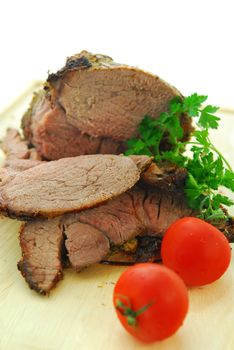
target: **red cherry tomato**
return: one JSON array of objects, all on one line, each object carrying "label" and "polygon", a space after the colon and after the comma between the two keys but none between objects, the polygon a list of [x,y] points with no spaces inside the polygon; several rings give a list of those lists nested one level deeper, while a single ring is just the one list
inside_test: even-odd
[{"label": "red cherry tomato", "polygon": [[172,269],[179,274],[186,284],[192,286],[199,286],[211,283],[221,277],[228,267],[231,259],[231,250],[227,239],[219,230],[210,224],[200,219],[192,217],[187,217],[178,220],[173,223],[166,232],[162,242],[161,253],[164,265]]},{"label": "red cherry tomato", "polygon": [[149,263],[141,263],[128,268],[120,277],[115,286],[114,290],[113,301],[119,320],[127,331],[141,341],[148,343],[161,340],[173,334],[182,324],[188,310],[188,293],[185,284],[177,274],[165,267],[157,264]]}]

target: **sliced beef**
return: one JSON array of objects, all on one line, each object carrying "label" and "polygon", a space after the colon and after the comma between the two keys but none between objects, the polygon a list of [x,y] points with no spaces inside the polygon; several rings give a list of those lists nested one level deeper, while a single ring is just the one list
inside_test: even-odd
[{"label": "sliced beef", "polygon": [[160,188],[169,191],[183,191],[187,174],[187,170],[184,168],[180,168],[174,165],[165,162],[160,164],[152,163],[148,168],[142,175],[141,180],[146,183],[157,188]]},{"label": "sliced beef", "polygon": [[66,247],[68,251],[69,257],[70,262],[73,268],[78,271],[85,267],[93,264],[99,262],[105,258],[109,252],[110,248],[109,241],[107,237],[100,231],[90,225],[81,223],[79,222],[75,222],[67,227],[66,234],[67,238],[66,243]]},{"label": "sliced beef", "polygon": [[[49,160],[85,154],[102,153],[120,154],[125,148],[125,141],[137,134],[138,125],[146,114],[154,118],[158,117],[161,112],[167,110],[170,99],[181,95],[177,90],[156,76],[136,68],[114,63],[111,58],[101,55],[95,55],[83,50],[80,54],[68,58],[66,66],[55,74],[50,74],[45,87],[45,92],[42,91],[35,95],[28,110],[22,120],[22,126],[25,136],[36,148],[42,157]],[[184,129],[185,139],[191,132],[191,119],[184,115],[181,119],[181,123]]]},{"label": "sliced beef", "polygon": [[44,164],[44,162],[38,160],[32,159],[15,159],[9,160],[7,159],[4,164],[4,168],[6,168],[16,173],[17,174],[22,172],[39,165]]},{"label": "sliced beef", "polygon": [[56,160],[61,158],[70,157],[81,155],[101,153],[99,154],[120,154],[123,148],[120,143],[107,138],[89,136],[88,134],[83,133],[73,126],[68,123],[64,110],[58,105],[52,107],[50,102],[45,96],[43,92],[36,94],[32,102],[32,107],[29,112],[26,113],[22,123],[25,136],[36,148],[39,154],[45,159],[52,160]]},{"label": "sliced beef", "polygon": [[[134,202],[135,197],[139,197],[144,198],[144,192],[139,190],[134,190],[134,194],[128,192],[124,193],[113,200],[109,201],[98,207],[91,210],[83,211],[78,214],[79,220],[80,222],[88,224],[105,233],[108,237],[113,245],[120,245],[132,238],[138,235],[145,233],[146,228],[145,223],[138,216],[135,209]],[[140,204],[142,205],[142,201]]]},{"label": "sliced beef", "polygon": [[[78,271],[91,264],[100,262],[102,260],[106,261],[131,262],[153,260],[158,256],[158,238],[161,238],[170,224],[177,219],[186,216],[193,215],[192,210],[187,207],[183,195],[170,192],[163,192],[159,190],[136,187],[112,200],[92,209],[86,210],[76,214],[65,215],[62,219],[64,226],[64,231],[67,238],[66,243],[69,259],[73,267]],[[139,237],[144,237],[147,236],[147,240]]]},{"label": "sliced beef", "polygon": [[[138,185],[127,192],[95,208],[82,211],[78,213],[66,214],[58,218],[47,220],[35,220],[26,224],[21,231],[20,239],[23,257],[19,265],[23,275],[31,287],[45,294],[54,286],[57,278],[61,277],[62,255],[63,244],[60,240],[63,231],[69,261],[74,269],[78,271],[92,264],[101,262],[108,263],[128,264],[143,261],[154,261],[160,258],[160,244],[165,231],[172,222],[181,217],[195,215],[186,205],[182,192],[165,191]],[[231,220],[225,224],[219,223],[219,227],[230,240],[234,240],[233,222]],[[51,263],[47,270],[47,262]]]},{"label": "sliced beef", "polygon": [[146,113],[155,119],[161,112],[166,110],[170,100],[177,96],[181,96],[178,90],[168,84],[156,76],[133,67],[116,63],[109,57],[101,55],[95,55],[83,50],[80,54],[68,58],[66,66],[56,73],[48,76],[49,93],[53,103],[59,103],[65,111],[69,123],[73,125],[83,132],[96,136],[110,137],[117,141],[125,141],[136,133],[138,125]]},{"label": "sliced beef", "polygon": [[148,169],[151,165],[153,161],[153,157],[150,157],[142,155],[133,155],[129,156],[136,165],[138,168],[141,174],[141,178],[143,175]]},{"label": "sliced beef", "polygon": [[[62,276],[62,262],[63,232],[69,260],[73,268],[78,271],[95,263],[111,261],[126,262],[149,261],[159,257],[158,238],[161,238],[170,223],[175,219],[192,214],[191,209],[187,208],[181,195],[175,198],[172,205],[172,193],[163,193],[154,189],[148,190],[140,187],[136,187],[96,208],[85,210],[79,213],[67,214],[57,218],[48,220],[36,220],[26,223],[21,230],[20,237],[20,243],[23,257],[18,266],[30,287],[41,293],[46,294]],[[161,200],[164,195],[169,200]]]},{"label": "sliced beef", "polygon": [[18,131],[14,129],[8,129],[7,133],[1,144],[1,147],[5,154],[7,159],[25,159],[29,158],[30,154],[28,147],[27,142],[26,142],[22,140]]},{"label": "sliced beef", "polygon": [[36,148],[29,148],[28,142],[22,139],[20,133],[15,129],[8,129],[6,134],[3,140],[0,145],[2,149],[6,156],[7,160],[11,161],[19,159],[27,159],[40,160],[40,157],[35,149]]},{"label": "sliced beef", "polygon": [[138,235],[158,235],[162,236],[165,231],[172,222],[181,217],[192,215],[193,211],[187,207],[183,193],[174,193],[162,191],[158,189],[135,186],[134,188],[111,200],[98,207],[78,213],[79,221],[85,223],[89,224],[105,233],[114,245],[119,245],[128,240]]},{"label": "sliced beef", "polygon": [[4,213],[9,216],[20,218],[39,216],[48,217],[58,216],[68,212],[76,211],[95,206],[107,200],[117,196],[129,189],[139,180],[141,172],[132,159],[124,156],[108,155],[91,155],[70,158],[66,158],[56,161],[46,162],[24,171],[2,186],[0,192],[0,210]]},{"label": "sliced beef", "polygon": [[5,185],[12,180],[20,173],[31,168],[41,164],[41,161],[39,161],[31,159],[9,159],[11,160],[6,160],[3,168],[0,168],[0,187]]},{"label": "sliced beef", "polygon": [[0,194],[1,192],[1,188],[2,188],[16,176],[18,174],[13,170],[5,168],[0,168]]},{"label": "sliced beef", "polygon": [[0,187],[11,181],[15,176],[21,172],[38,165],[41,164],[40,158],[36,150],[28,148],[28,143],[22,139],[18,131],[14,129],[8,129],[6,134],[3,140],[0,145],[5,154],[5,160],[2,168],[0,168]]},{"label": "sliced beef", "polygon": [[[7,159],[4,163],[4,167],[0,169],[0,185],[2,185],[6,182],[5,180],[9,181],[13,179],[15,176],[24,171],[39,165],[44,164],[45,164],[45,161],[41,161],[34,159]],[[129,156],[129,158],[133,160],[140,172],[140,174],[143,174],[147,168],[151,165],[152,161],[151,157],[145,156]]]},{"label": "sliced beef", "polygon": [[24,277],[31,288],[42,294],[45,294],[49,292],[63,276],[62,257],[62,252],[64,243],[62,227],[59,224],[59,219],[56,219],[50,220],[38,220],[31,223],[28,223],[22,227],[20,235],[20,244],[22,251],[22,258],[18,265],[18,267]]},{"label": "sliced beef", "polygon": [[[183,193],[161,190],[156,188],[135,186],[134,188],[123,194],[95,208],[85,210],[75,214],[64,215],[61,220],[64,226],[64,231],[66,238],[66,245],[69,259],[73,267],[78,271],[94,263],[102,261],[108,262],[129,263],[144,261],[153,261],[160,258],[160,246],[162,237],[169,226],[175,221],[180,218],[188,216],[194,216],[196,213],[191,209],[187,207]],[[227,221],[223,226],[222,232],[233,242],[234,236],[233,223]],[[221,222],[217,226],[221,229]]]}]

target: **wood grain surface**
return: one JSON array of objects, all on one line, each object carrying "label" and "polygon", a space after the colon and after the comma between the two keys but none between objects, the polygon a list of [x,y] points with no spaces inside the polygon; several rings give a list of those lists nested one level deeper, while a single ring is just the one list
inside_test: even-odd
[{"label": "wood grain surface", "polygon": [[[64,278],[48,297],[41,296],[30,290],[15,266],[20,257],[20,250],[18,242],[18,236],[19,222],[3,218],[0,222],[0,350],[126,350],[139,350],[143,349],[170,350],[234,350],[234,258],[226,274],[218,281],[205,287],[189,289],[190,305],[189,312],[184,324],[176,334],[165,341],[151,345],[143,345],[131,337],[123,330],[116,317],[112,304],[112,295],[114,284],[125,267],[97,265],[89,268],[78,274],[69,269],[65,269]],[[234,145],[234,115],[228,114],[223,114],[220,130],[212,135],[216,145],[222,150],[233,165],[234,163],[232,156]],[[24,95],[24,99],[13,108],[8,110],[9,116],[1,116],[0,123],[1,136],[8,125],[19,125],[19,119],[27,100]]]}]

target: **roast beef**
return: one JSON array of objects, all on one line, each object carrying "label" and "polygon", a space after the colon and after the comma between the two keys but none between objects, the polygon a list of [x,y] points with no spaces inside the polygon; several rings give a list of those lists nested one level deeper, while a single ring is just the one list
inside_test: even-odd
[{"label": "roast beef", "polygon": [[[22,125],[25,137],[33,144],[44,158],[49,160],[84,154],[101,153],[111,153],[118,154],[124,150],[125,141],[136,135],[138,126],[143,117],[147,114],[155,118],[163,111],[167,110],[169,101],[175,97],[181,95],[178,90],[156,76],[136,68],[116,63],[109,57],[101,55],[95,55],[83,50],[80,54],[68,58],[65,67],[55,74],[50,74],[45,87],[45,92],[42,91],[34,96],[29,109],[23,118]],[[191,130],[191,119],[183,115],[181,121],[186,138]]]},{"label": "roast beef", "polygon": [[79,219],[82,223],[87,223],[106,233],[113,244],[118,245],[138,235],[163,235],[163,234],[170,224],[178,218],[184,216],[188,216],[192,214],[192,210],[186,205],[185,199],[183,193],[171,193],[148,187],[135,186],[134,188],[119,196],[113,200],[109,201],[98,207],[78,213]]},{"label": "roast beef", "polygon": [[7,133],[4,139],[1,144],[2,149],[6,155],[7,159],[25,159],[29,158],[30,153],[28,147],[27,142],[26,142],[22,140],[18,131],[14,129],[8,129]]},{"label": "roast beef", "polygon": [[22,258],[18,265],[18,267],[24,277],[31,288],[42,294],[48,293],[62,277],[62,254],[64,242],[62,226],[60,226],[60,220],[56,218],[52,220],[38,220],[31,223],[28,223],[21,228],[20,239],[20,243],[22,251]]},{"label": "roast beef", "polygon": [[145,162],[137,166],[130,157],[111,155],[90,155],[70,158],[64,158],[56,161],[46,162],[24,171],[16,175],[12,180],[7,182],[0,190],[0,209],[2,213],[13,217],[22,218],[39,216],[46,217],[51,217],[58,216],[64,213],[76,211],[95,206],[107,200],[117,196],[129,189],[139,180],[141,172],[141,166],[145,167]]},{"label": "roast beef", "polygon": [[68,122],[83,131],[94,136],[101,136],[110,137],[116,140],[121,141],[126,140],[137,132],[137,126],[145,114],[156,117],[163,111],[167,109],[168,103],[171,99],[181,94],[177,90],[163,81],[158,77],[139,69],[116,63],[109,57],[101,55],[93,55],[85,50],[80,53],[67,59],[66,66],[55,74],[51,74],[48,78],[49,92],[52,103],[58,102],[66,112]]},{"label": "roast beef", "polygon": [[[0,168],[0,186],[4,185],[7,181],[8,182],[14,178],[20,173],[24,171],[39,165],[47,163],[45,161],[41,161],[33,159],[6,159],[4,163],[4,167]],[[143,175],[145,171],[150,165],[152,162],[152,158],[151,158],[147,156],[129,156],[129,158],[133,160],[133,161],[137,167],[141,175],[141,180],[147,182],[148,182],[148,178],[147,176],[143,178]],[[161,181],[165,181],[163,177],[160,178]],[[151,172],[149,174],[150,179],[151,177]]]},{"label": "roast beef", "polygon": [[[111,247],[120,247],[126,242],[138,236],[158,236],[162,237],[165,231],[172,222],[181,217],[192,215],[192,210],[186,206],[185,200],[182,193],[175,194],[150,188],[135,186],[134,188],[119,196],[95,208],[83,211],[73,215],[63,217],[65,228],[65,236],[69,232],[66,242],[66,246],[68,250],[68,255],[73,267],[78,271],[88,265],[88,260],[79,259],[80,250],[83,245],[90,246],[90,255],[92,250],[92,232],[93,227],[100,235],[100,231],[109,241]],[[99,247],[99,252],[102,255],[100,260],[92,261],[92,263],[105,259],[107,255],[106,249],[101,250]],[[90,225],[89,233],[86,238],[82,231]],[[88,225],[84,227],[80,227],[80,223]],[[76,239],[76,246],[71,245]],[[80,235],[81,231],[81,239],[75,237]],[[68,231],[71,224],[72,230]]]},{"label": "roast beef", "polygon": [[96,137],[91,136],[80,131],[75,127],[68,123],[64,110],[59,106],[52,107],[48,99],[46,99],[44,92],[42,91],[34,96],[31,107],[24,117],[22,122],[25,136],[36,148],[39,154],[45,159],[50,160],[54,160],[66,157],[98,153],[103,154],[119,154],[123,149],[120,142],[116,142],[110,139],[110,138]]},{"label": "roast beef", "polygon": [[[63,245],[61,242],[62,226],[69,260],[73,268],[78,271],[92,264],[104,261],[116,261],[117,251],[121,262],[135,262],[143,260],[153,260],[158,256],[159,250],[155,243],[164,233],[169,224],[178,218],[192,214],[191,210],[186,205],[182,193],[175,195],[171,192],[167,192],[143,187],[135,186],[134,188],[109,201],[95,208],[82,211],[80,213],[66,214],[58,218],[47,220],[36,220],[25,224],[21,230],[20,241],[23,257],[19,264],[20,269],[30,287],[42,293],[47,293],[61,276],[62,256],[61,250]],[[135,239],[136,247],[131,247],[131,242]],[[150,242],[147,247],[145,235]]]},{"label": "roast beef", "polygon": [[[42,256],[50,256],[50,249],[48,242],[50,235],[54,238],[54,232],[58,232],[63,228],[66,250],[71,265],[77,272],[92,264],[101,262],[106,263],[133,263],[143,261],[154,261],[160,257],[160,241],[169,225],[180,217],[196,215],[186,204],[183,191],[173,191],[138,183],[133,188],[113,199],[109,200],[95,208],[87,209],[77,213],[70,213],[54,219],[46,220],[36,220],[26,223],[21,231],[21,246],[23,257],[19,265],[24,276],[31,287],[42,293],[48,293],[50,289],[47,285],[54,286],[56,281],[51,274],[46,278],[47,283],[44,290],[41,284],[41,275],[37,273],[42,263],[37,249],[31,250],[32,242],[37,236],[37,229],[40,233],[40,247]],[[234,225],[231,219],[226,222],[216,224],[232,242],[234,237]],[[61,251],[63,244],[57,241],[57,252]],[[30,259],[30,270],[25,267]],[[60,267],[62,264],[62,258],[60,252]],[[30,239],[25,239],[25,232]],[[57,268],[52,271],[62,271]],[[59,266],[54,261],[54,266]],[[46,275],[46,266],[44,271]],[[40,284],[40,288],[36,287]]]},{"label": "roast beef", "polygon": [[29,146],[28,142],[22,139],[20,133],[15,129],[10,128],[12,129],[8,129],[4,139],[3,140],[0,145],[6,156],[7,161],[8,160],[23,159],[29,159],[40,160],[40,157],[37,152],[35,148],[29,148]]},{"label": "roast beef", "polygon": [[11,180],[19,173],[37,165],[42,164],[38,157],[38,155],[35,149],[30,149],[28,143],[22,139],[18,131],[14,129],[8,129],[6,134],[0,145],[5,154],[5,158],[3,166],[0,170],[0,187],[4,186],[8,182]]},{"label": "roast beef", "polygon": [[[15,178],[18,174],[22,172],[38,165],[42,163],[39,161],[31,159],[9,159],[11,160],[6,160],[4,164],[4,167],[0,168],[0,187],[2,187]],[[1,189],[0,192],[1,194]]]},{"label": "roast beef", "polygon": [[7,159],[4,164],[4,168],[15,173],[16,175],[22,172],[34,167],[46,163],[41,161],[33,159],[15,159],[9,160]]},{"label": "roast beef", "polygon": [[90,225],[79,222],[75,222],[67,227],[66,231],[66,235],[67,239],[66,242],[66,247],[69,253],[69,259],[72,266],[78,271],[84,267],[94,264],[101,261],[109,253],[110,247],[108,238],[99,230]]},{"label": "roast beef", "polygon": [[[45,164],[45,161],[41,161],[41,160],[35,148],[30,148],[28,143],[22,139],[18,131],[14,129],[8,129],[6,134],[0,145],[5,154],[5,159],[3,168],[0,169],[0,183],[2,175],[4,177],[8,173],[12,179],[12,175],[16,176],[19,173],[43,163]],[[131,158],[142,174],[151,164],[153,159],[147,156],[137,155],[132,155],[128,157]],[[107,150],[105,142],[103,142],[101,148],[105,151]],[[109,152],[104,152],[107,154]],[[4,169],[7,168],[7,171]],[[109,153],[112,154],[112,152]]]},{"label": "roast beef", "polygon": [[[137,185],[125,193],[95,208],[85,210],[75,214],[69,214],[62,217],[66,239],[65,243],[68,251],[68,257],[73,267],[78,271],[90,265],[90,260],[92,264],[102,261],[115,261],[118,253],[118,262],[134,262],[154,260],[160,256],[158,242],[163,236],[168,227],[175,221],[180,218],[188,216],[195,216],[197,213],[187,206],[183,192],[175,191],[167,191],[143,185]],[[225,234],[230,241],[234,241],[234,224],[231,218],[226,223],[216,222],[216,226]],[[87,261],[81,253],[84,246],[87,253]],[[97,241],[98,251],[96,252],[92,237]],[[108,250],[107,238],[109,241],[109,252]],[[101,240],[101,233],[104,237]],[[87,230],[87,236],[84,234]]]},{"label": "roast beef", "polygon": [[177,166],[166,162],[161,162],[160,164],[152,163],[148,168],[142,175],[141,180],[146,183],[157,188],[163,189],[169,191],[183,191],[185,183],[187,176],[187,169],[178,167]]}]

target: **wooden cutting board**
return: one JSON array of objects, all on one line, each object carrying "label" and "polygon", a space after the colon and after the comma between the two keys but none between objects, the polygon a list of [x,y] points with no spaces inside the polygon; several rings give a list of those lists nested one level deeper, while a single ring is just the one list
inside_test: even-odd
[{"label": "wooden cutting board", "polygon": [[[15,266],[20,257],[20,251],[18,241],[19,222],[3,218],[0,222],[0,350],[123,350],[153,349],[162,350],[234,350],[234,257],[229,269],[219,281],[205,287],[189,289],[190,303],[190,309],[184,324],[176,334],[165,341],[151,345],[143,345],[128,335],[121,327],[116,317],[112,304],[112,295],[114,284],[125,267],[96,265],[78,274],[69,269],[65,270],[64,279],[48,297],[41,296],[30,290]],[[216,145],[221,149],[234,166],[232,155],[234,148],[234,115],[223,113],[220,130],[212,135]],[[21,115],[30,98],[31,88],[27,93],[20,99],[0,117],[0,138],[4,133],[5,128],[9,126],[18,126]]]}]

